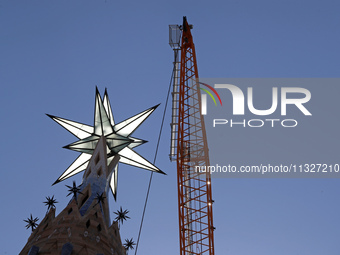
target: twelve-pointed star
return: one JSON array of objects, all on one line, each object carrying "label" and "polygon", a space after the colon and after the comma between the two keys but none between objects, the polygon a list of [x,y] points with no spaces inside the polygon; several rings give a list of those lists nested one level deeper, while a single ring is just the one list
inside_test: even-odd
[{"label": "twelve-pointed star", "polygon": [[[131,135],[138,127],[158,106],[157,105],[146,110],[117,124],[115,124],[108,96],[106,89],[102,100],[97,88],[96,87],[94,127],[47,114],[51,118],[78,138],[79,140],[64,147],[76,151],[81,152],[80,156],[72,163],[56,181],[55,184],[64,180],[86,169],[93,152],[101,136],[105,136],[107,149],[107,160],[108,166],[116,154],[120,156],[119,162],[164,174],[161,170],[145,159],[132,149],[144,143],[147,141],[131,137]],[[110,186],[115,199],[116,197],[117,181],[118,173],[118,163],[111,175]]]}]

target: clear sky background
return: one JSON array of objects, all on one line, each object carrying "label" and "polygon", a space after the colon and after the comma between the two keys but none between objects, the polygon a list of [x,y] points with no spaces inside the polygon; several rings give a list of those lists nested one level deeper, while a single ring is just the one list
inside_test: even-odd
[{"label": "clear sky background", "polygon": [[[74,179],[80,185],[82,173],[54,186],[50,186],[79,154],[61,148],[77,139],[47,117],[45,112],[91,125],[93,121],[95,86],[102,92],[107,87],[116,121],[123,120],[158,103],[163,103],[136,132],[136,137],[150,141],[136,150],[149,160],[153,160],[157,138],[172,69],[173,53],[168,44],[168,24],[181,24],[183,15],[187,15],[189,23],[194,24],[193,34],[196,47],[200,77],[339,77],[340,59],[339,45],[340,3],[336,1],[279,0],[263,1],[124,1],[100,0],[18,1],[1,0],[0,5],[0,74],[1,94],[0,107],[2,142],[0,154],[1,170],[1,225],[0,254],[18,254],[25,244],[30,234],[23,221],[32,213],[34,217],[43,218],[47,209],[44,205],[45,197],[55,195],[58,201],[57,214],[65,207],[69,199],[65,185],[71,185]],[[336,179],[224,179],[213,179],[215,242],[215,254],[238,255],[335,255],[340,253],[339,237],[340,233],[340,181]],[[179,254],[176,173],[175,164],[168,161],[169,148],[170,118],[168,113],[156,165],[169,175],[154,175],[138,254]],[[122,239],[137,237],[150,172],[121,164],[120,170],[117,202],[110,201],[111,218],[120,206],[130,211],[131,220],[124,223],[121,229]],[[317,141],[325,137],[332,141],[331,146],[325,146],[319,153],[335,155],[338,148],[335,142],[339,137],[335,132],[329,135],[327,125],[332,125],[333,132],[340,124],[323,119],[325,128],[309,139]],[[339,94],[339,88],[332,88],[334,111],[327,118],[338,119],[337,111],[340,107],[334,95]],[[236,153],[232,143],[221,151],[226,159]],[[237,155],[246,159],[249,155],[239,148]],[[329,99],[325,93],[319,101],[320,106]],[[295,146],[301,144],[297,138]],[[303,157],[309,159],[306,152]]]}]

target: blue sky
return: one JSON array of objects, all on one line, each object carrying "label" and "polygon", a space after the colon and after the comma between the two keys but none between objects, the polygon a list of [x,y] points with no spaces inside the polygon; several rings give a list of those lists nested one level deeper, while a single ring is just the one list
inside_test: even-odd
[{"label": "blue sky", "polygon": [[[123,120],[158,103],[163,103],[136,132],[135,136],[150,141],[136,150],[152,162],[153,158],[167,90],[172,69],[173,53],[168,44],[168,24],[181,24],[184,14],[193,27],[200,77],[218,77],[339,77],[340,63],[339,38],[340,6],[339,1],[288,1],[120,1],[65,1],[17,1],[1,0],[0,5],[0,40],[1,50],[0,73],[1,91],[0,110],[2,121],[1,129],[3,136],[0,157],[2,178],[0,178],[2,214],[1,243],[0,254],[18,254],[30,235],[23,220],[31,214],[42,219],[47,208],[43,204],[45,197],[55,195],[58,201],[57,212],[61,211],[68,202],[66,185],[72,184],[72,179],[81,182],[82,174],[54,186],[50,186],[79,154],[61,147],[75,141],[74,137],[47,117],[45,112],[88,124],[93,122],[95,86],[103,93],[107,87],[116,121]],[[338,179],[223,179],[213,179],[215,242],[216,254],[239,255],[271,255],[338,254],[340,249],[338,237],[340,233],[339,208],[340,183]],[[169,175],[154,176],[138,254],[178,254],[176,168],[168,161],[170,117],[168,113],[156,165]],[[122,239],[137,237],[150,172],[123,165],[120,170],[117,202],[110,201],[111,213],[121,206],[129,210],[131,219],[122,226]],[[326,138],[334,141],[320,152],[336,154],[334,140],[339,139],[335,134]],[[315,139],[320,141],[329,129],[327,120]],[[225,147],[225,155],[235,153],[231,144]],[[339,104],[334,100],[335,111],[329,119],[337,119],[336,110]],[[240,149],[238,156],[247,158],[247,154]],[[340,91],[335,87],[332,99]],[[320,107],[328,98],[322,96]]]}]

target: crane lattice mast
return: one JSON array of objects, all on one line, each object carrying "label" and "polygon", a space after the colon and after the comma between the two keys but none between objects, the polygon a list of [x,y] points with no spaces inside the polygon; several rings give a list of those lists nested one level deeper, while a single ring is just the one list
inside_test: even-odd
[{"label": "crane lattice mast", "polygon": [[184,17],[182,26],[174,25],[170,25],[170,45],[174,50],[175,55],[174,68],[173,100],[172,111],[171,136],[171,143],[170,160],[176,160],[177,164],[178,198],[179,222],[180,250],[180,255],[207,254],[214,255],[213,220],[212,208],[211,177],[209,172],[201,172],[197,170],[204,166],[210,166],[207,141],[204,120],[201,114],[201,97],[198,80],[198,73],[195,49],[191,32],[192,26],[188,24],[186,17]]}]

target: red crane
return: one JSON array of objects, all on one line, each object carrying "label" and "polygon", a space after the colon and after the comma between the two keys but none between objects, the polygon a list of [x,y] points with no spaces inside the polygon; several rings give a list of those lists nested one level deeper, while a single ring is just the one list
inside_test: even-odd
[{"label": "red crane", "polygon": [[199,166],[210,166],[209,159],[208,148],[204,120],[201,114],[201,97],[198,79],[198,73],[195,49],[191,32],[192,26],[188,24],[186,17],[183,17],[183,26],[170,25],[170,45],[174,50],[175,56],[173,80],[173,98],[171,132],[171,146],[170,159],[177,162],[178,201],[179,223],[180,249],[180,255],[207,254],[214,255],[214,233],[212,206],[213,203],[211,189],[211,177],[209,172],[198,172]]}]

